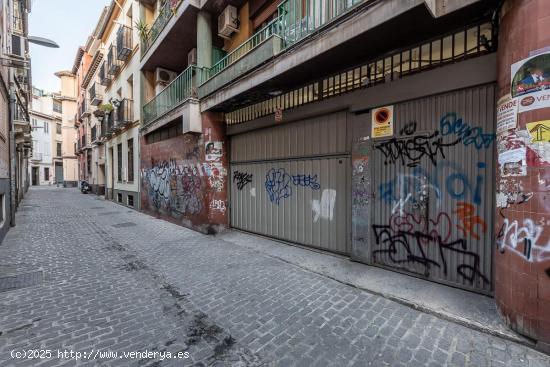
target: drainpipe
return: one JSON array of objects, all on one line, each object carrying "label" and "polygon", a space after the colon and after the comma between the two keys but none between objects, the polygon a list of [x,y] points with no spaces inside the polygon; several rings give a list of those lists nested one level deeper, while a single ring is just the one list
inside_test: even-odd
[{"label": "drainpipe", "polygon": [[15,153],[16,155],[15,144],[14,119],[14,109],[16,101],[15,97],[13,95],[13,91],[8,92],[10,96],[9,111],[9,149],[10,163],[9,167],[10,183],[10,224],[13,228],[16,225],[15,220],[16,201],[15,197],[16,193],[15,187],[16,187],[15,175],[16,173],[16,160]]}]

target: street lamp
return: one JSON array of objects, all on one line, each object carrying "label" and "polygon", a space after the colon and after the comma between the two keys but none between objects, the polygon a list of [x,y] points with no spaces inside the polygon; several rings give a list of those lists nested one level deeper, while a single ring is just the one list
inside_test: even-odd
[{"label": "street lamp", "polygon": [[28,36],[28,41],[31,43],[50,48],[59,48],[59,45],[54,41],[43,37],[33,36]]}]

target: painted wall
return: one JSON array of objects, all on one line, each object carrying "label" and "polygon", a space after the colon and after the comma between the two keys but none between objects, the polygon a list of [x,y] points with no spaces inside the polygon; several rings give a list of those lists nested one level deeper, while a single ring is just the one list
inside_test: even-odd
[{"label": "painted wall", "polygon": [[[220,115],[205,112],[202,116],[203,128],[203,134],[186,134],[154,143],[146,144],[145,137],[141,137],[141,162],[140,166],[141,190],[141,209],[145,212],[201,232],[211,234],[221,231],[227,227],[228,218],[227,203],[227,143],[225,139],[225,128]],[[208,142],[222,142],[222,155],[218,157],[210,157],[206,161],[205,147]]]},{"label": "painted wall", "polygon": [[[526,124],[550,120],[550,94],[544,99],[544,92],[525,95],[543,101],[540,108],[518,114],[517,127],[499,134],[497,139],[499,166],[497,172],[495,254],[495,297],[499,311],[510,326],[517,331],[537,340],[540,348],[550,351],[550,226],[550,197],[548,193],[550,185],[550,144],[546,138],[536,143],[536,126],[529,129]],[[511,65],[531,56],[541,53],[550,46],[550,9],[546,0],[513,0],[505,2],[501,14],[498,59],[498,74],[499,98],[511,93]],[[529,98],[519,97],[519,104],[528,106]]]}]

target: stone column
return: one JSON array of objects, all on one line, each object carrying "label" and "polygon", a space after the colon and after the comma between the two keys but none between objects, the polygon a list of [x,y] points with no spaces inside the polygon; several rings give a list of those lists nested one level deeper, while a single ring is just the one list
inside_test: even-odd
[{"label": "stone column", "polygon": [[[550,84],[550,7],[547,0],[506,0],[501,10],[498,57],[498,76],[499,98],[510,95],[518,106],[517,126],[499,133],[497,139],[498,159],[496,205],[496,248],[494,257],[495,271],[495,297],[498,309],[508,325],[518,332],[537,340],[539,349],[550,351],[550,153],[550,120],[550,103],[550,90],[536,90],[542,83],[542,79],[532,84],[528,77],[534,73],[541,73],[537,69],[542,68],[544,80]],[[515,64],[529,58],[533,58],[525,63]],[[516,65],[512,75],[512,64]]]}]

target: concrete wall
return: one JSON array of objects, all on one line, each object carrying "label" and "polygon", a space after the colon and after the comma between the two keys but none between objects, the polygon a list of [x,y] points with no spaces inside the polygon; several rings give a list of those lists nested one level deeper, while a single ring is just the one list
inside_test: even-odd
[{"label": "concrete wall", "polygon": [[[221,231],[227,227],[228,220],[227,205],[227,143],[225,139],[225,127],[220,114],[207,113],[202,115],[203,129],[203,134],[186,134],[147,145],[145,137],[141,137],[141,210],[147,213],[201,232],[210,234]],[[214,141],[223,143],[223,153],[221,157],[206,161],[205,148],[205,143]],[[214,205],[221,200],[225,205]]]},{"label": "concrete wall", "polygon": [[[534,137],[526,124],[550,119],[550,104],[547,99],[541,108],[518,113],[517,127],[497,135],[498,157],[501,163],[497,172],[497,186],[495,219],[497,223],[495,258],[495,296],[498,308],[507,323],[516,331],[538,340],[540,348],[550,351],[550,263],[550,202],[548,196],[548,186],[550,182],[550,144],[547,138],[540,142],[533,142]],[[504,3],[501,15],[498,58],[498,74],[499,98],[511,94],[512,64],[541,53],[550,45],[550,10],[547,0],[511,0]],[[529,102],[529,98],[550,98],[550,93],[540,92],[520,96],[517,100],[520,106]],[[545,71],[547,75],[550,71],[550,66],[546,62]],[[511,154],[515,155],[514,159],[509,158]]]}]

